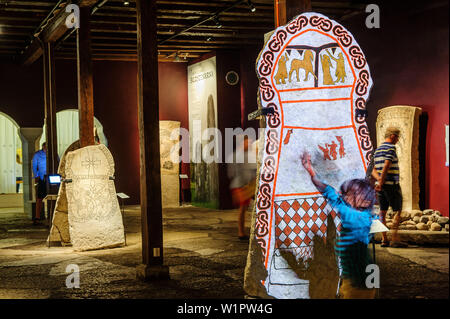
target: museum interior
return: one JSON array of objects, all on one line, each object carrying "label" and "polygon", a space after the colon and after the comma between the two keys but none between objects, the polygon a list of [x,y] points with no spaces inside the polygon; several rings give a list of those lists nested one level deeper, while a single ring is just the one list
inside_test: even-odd
[{"label": "museum interior", "polygon": [[[384,111],[389,113],[388,107],[409,107],[415,111],[403,134],[402,155],[406,159],[400,173],[408,176],[408,183],[410,210],[433,210],[443,217],[449,217],[449,122],[449,46],[448,1],[330,0],[325,1],[261,0],[182,0],[178,1],[66,0],[0,0],[0,214],[12,207],[21,211],[31,225],[36,209],[36,191],[33,178],[33,155],[47,142],[47,175],[62,175],[70,210],[73,201],[85,204],[86,198],[108,196],[117,207],[137,207],[141,215],[143,267],[141,277],[151,277],[168,271],[154,268],[164,263],[161,249],[164,212],[167,208],[175,217],[179,208],[188,206],[229,212],[234,208],[224,151],[218,163],[194,162],[193,136],[206,128],[216,128],[221,134],[219,144],[225,145],[226,129],[258,129],[266,126],[265,116],[249,117],[251,113],[261,108],[261,85],[257,68],[261,52],[277,27],[288,24],[294,17],[306,12],[318,13],[345,27],[356,41],[367,62],[373,84],[365,105],[366,133],[375,149],[379,145]],[[94,172],[107,176],[103,184],[79,192],[72,189],[80,183],[72,169],[80,160],[79,170],[95,168],[100,161],[88,157],[95,153],[110,165]],[[188,138],[188,159],[176,164],[169,158],[180,136]],[[116,214],[102,231],[109,233],[113,240],[123,241],[122,216]],[[67,207],[58,208],[57,189],[46,201],[45,207],[57,223],[58,209],[67,211]],[[95,250],[96,241],[86,239],[83,233],[75,245]],[[55,241],[70,242],[63,233],[56,234]],[[395,109],[385,118],[393,118],[402,111]],[[174,132],[188,131],[186,135],[170,136]],[[368,5],[374,3],[377,7],[370,12]],[[100,242],[101,247],[115,246]],[[370,20],[369,14],[380,14]],[[83,221],[73,219],[74,225]],[[250,205],[250,214],[256,210]]]}]

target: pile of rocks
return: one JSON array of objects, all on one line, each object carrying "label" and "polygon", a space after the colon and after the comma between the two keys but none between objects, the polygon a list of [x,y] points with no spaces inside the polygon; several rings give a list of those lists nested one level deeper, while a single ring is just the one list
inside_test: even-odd
[{"label": "pile of rocks", "polygon": [[[400,215],[400,221],[399,230],[412,230],[435,231],[445,231],[449,232],[449,217],[441,216],[441,212],[431,209],[422,210],[402,211]],[[388,228],[392,228],[394,215],[392,210],[390,208],[387,213],[386,220],[386,225]]]}]

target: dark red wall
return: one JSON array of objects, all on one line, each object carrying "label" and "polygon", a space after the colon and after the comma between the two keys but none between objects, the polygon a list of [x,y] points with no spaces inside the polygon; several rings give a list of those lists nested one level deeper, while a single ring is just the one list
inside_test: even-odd
[{"label": "dark red wall", "polygon": [[14,64],[0,63],[0,111],[5,113],[16,121],[20,127],[41,127],[44,123],[43,89],[42,74],[42,65],[40,60],[28,68],[20,68]]},{"label": "dark red wall", "polygon": [[[158,71],[159,77],[159,91],[160,113],[160,120],[173,120],[180,121],[181,128],[189,129],[188,96],[187,67],[187,63],[159,63],[159,67]],[[189,163],[181,163],[181,173],[190,176],[190,167]],[[182,179],[182,189],[190,189],[190,179]]]},{"label": "dark red wall", "polygon": [[[94,61],[94,110],[96,118],[102,123],[109,147],[115,160],[116,178],[116,189],[129,195],[128,204],[139,204],[139,147],[137,119],[137,64],[133,62]],[[10,116],[22,127],[41,127],[44,121],[42,61],[39,60],[29,67],[21,67],[14,64],[0,63],[0,111]],[[182,63],[159,63],[159,69],[160,79],[159,84],[160,94],[160,120],[180,120],[182,127],[188,128],[187,95],[187,65]],[[56,60],[56,69],[57,111],[77,107],[77,91],[76,62],[71,60]],[[182,166],[182,173],[189,174],[189,164]],[[183,187],[189,188],[188,180]]]},{"label": "dark red wall", "polygon": [[343,23],[353,34],[367,57],[374,83],[370,98],[367,107],[369,111],[369,124],[372,140],[376,144],[375,127],[377,112],[380,108],[396,105],[405,105],[421,107],[428,116],[428,124],[426,134],[425,184],[425,208],[430,208],[438,210],[444,215],[449,216],[449,171],[445,164],[445,134],[444,125],[449,123],[449,44],[448,3],[435,7],[432,2],[423,1],[418,4],[409,3],[405,5],[400,0],[395,8],[394,1],[380,3],[381,29],[366,29],[365,24],[365,14]]},{"label": "dark red wall", "polygon": [[[240,65],[239,52],[233,51],[219,51],[216,55],[217,87],[217,97],[218,127],[222,134],[222,145],[225,146],[225,128],[236,128],[241,126],[241,90],[240,85],[229,85],[225,79],[227,72],[232,71],[239,73],[240,69]],[[224,162],[228,155],[223,151],[223,161],[219,165],[219,209],[229,209],[233,208],[231,195],[229,187],[229,181],[227,173],[227,164]]]}]

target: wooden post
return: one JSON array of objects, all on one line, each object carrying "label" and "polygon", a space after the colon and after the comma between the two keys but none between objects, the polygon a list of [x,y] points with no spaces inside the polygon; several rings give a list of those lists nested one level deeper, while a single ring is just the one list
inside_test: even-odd
[{"label": "wooden post", "polygon": [[275,27],[287,24],[291,19],[300,14],[306,12],[311,11],[311,0],[275,0],[274,6],[275,14],[274,12],[275,20]]},{"label": "wooden post", "polygon": [[142,243],[142,258],[143,264],[137,267],[137,278],[145,280],[169,278],[169,268],[163,265],[163,241],[160,158],[159,115],[158,82],[157,31],[156,18],[156,0],[136,0],[137,22],[138,73],[138,115],[140,150],[140,188]]},{"label": "wooden post", "polygon": [[93,93],[93,80],[91,48],[90,21],[90,7],[84,6],[80,8],[80,27],[77,31],[77,65],[78,87],[78,99],[79,121],[79,133],[81,147],[83,147],[95,144],[94,137],[94,116]]},{"label": "wooden post", "polygon": [[57,136],[56,113],[56,101],[55,78],[54,48],[54,44],[50,42],[43,43],[43,44],[44,88],[45,118],[45,123],[46,129],[45,133],[47,146],[47,175],[56,174],[58,167]]}]

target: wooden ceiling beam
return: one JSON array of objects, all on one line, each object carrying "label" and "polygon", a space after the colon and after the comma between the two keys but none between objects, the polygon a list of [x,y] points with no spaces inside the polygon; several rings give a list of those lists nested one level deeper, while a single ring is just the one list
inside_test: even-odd
[{"label": "wooden ceiling beam", "polygon": [[35,6],[40,7],[44,6],[48,7],[52,7],[56,4],[54,2],[50,1],[22,1],[12,0],[8,0],[8,6],[12,6],[10,5],[17,6],[22,6],[33,7]]},{"label": "wooden ceiling beam", "polygon": [[22,51],[20,51],[21,53],[21,64],[25,66],[31,65],[33,63],[43,54],[43,49],[39,41],[35,40],[37,41],[34,41]]},{"label": "wooden ceiling beam", "polygon": [[4,37],[6,35],[19,36],[17,37],[25,36],[29,37],[29,31],[25,31],[22,29],[17,30],[17,28],[13,28],[1,26],[1,32],[0,30],[1,37]]},{"label": "wooden ceiling beam", "polygon": [[65,34],[68,30],[67,26],[66,26],[65,22],[67,18],[70,14],[64,10],[60,10],[54,18],[50,22],[41,32],[41,39],[45,42],[55,42]]},{"label": "wooden ceiling beam", "polygon": [[[28,65],[34,62],[38,58],[42,55],[43,51],[41,45],[41,41],[46,42],[55,42],[65,34],[68,30],[65,24],[66,19],[70,14],[65,11],[64,6],[58,8],[54,7],[50,14],[52,15],[46,23],[39,29],[35,30],[34,38],[31,44],[26,47],[22,54],[21,60],[24,65]],[[36,38],[39,37],[39,40]]]},{"label": "wooden ceiling beam", "polygon": [[82,7],[91,7],[99,0],[79,0],[78,3],[79,6]]},{"label": "wooden ceiling beam", "polygon": [[[158,8],[165,5],[174,6],[181,6],[204,7],[212,7],[216,8],[225,7],[233,2],[228,3],[225,1],[219,1],[221,2],[213,1],[194,2],[190,1],[176,1],[166,0],[164,1],[157,1]],[[251,1],[255,6],[257,10],[265,10],[265,9],[273,11],[273,0],[262,3],[258,1]],[[249,8],[246,4],[236,6],[236,8]]]}]

